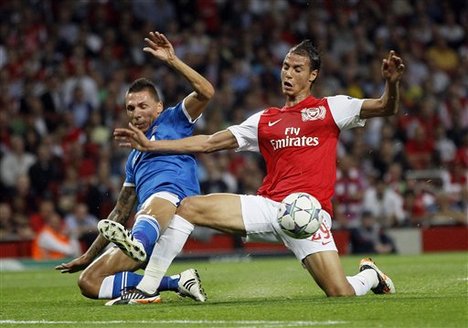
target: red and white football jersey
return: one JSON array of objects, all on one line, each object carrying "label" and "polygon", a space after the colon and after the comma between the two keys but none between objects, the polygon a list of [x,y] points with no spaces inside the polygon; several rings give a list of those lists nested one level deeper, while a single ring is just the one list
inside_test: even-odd
[{"label": "red and white football jersey", "polygon": [[331,199],[333,195],[336,176],[336,149],[340,130],[364,126],[365,120],[358,118],[363,100],[344,96],[335,96],[318,99],[310,96],[292,107],[276,108],[272,107],[254,114],[242,123],[228,128],[234,135],[239,145],[238,151],[260,151],[265,160],[267,172],[262,184],[258,191],[258,194],[276,201],[280,201],[293,192],[307,192],[318,199],[326,211],[332,214]]}]

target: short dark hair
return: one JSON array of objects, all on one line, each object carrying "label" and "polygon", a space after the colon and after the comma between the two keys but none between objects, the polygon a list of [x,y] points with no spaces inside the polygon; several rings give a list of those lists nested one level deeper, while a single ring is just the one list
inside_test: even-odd
[{"label": "short dark hair", "polygon": [[128,89],[127,93],[131,93],[140,92],[145,90],[149,91],[149,92],[155,100],[159,102],[160,101],[160,97],[155,85],[152,81],[146,78],[142,78],[138,79],[133,82],[132,83]]},{"label": "short dark hair", "polygon": [[294,46],[290,49],[290,53],[293,53],[299,55],[308,57],[310,60],[311,70],[318,70],[319,72],[321,63],[320,55],[317,49],[313,44],[311,40],[307,39]]}]

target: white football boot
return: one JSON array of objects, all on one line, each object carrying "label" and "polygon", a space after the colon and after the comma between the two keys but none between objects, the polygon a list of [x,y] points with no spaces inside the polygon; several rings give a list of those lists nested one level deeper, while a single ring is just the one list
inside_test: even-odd
[{"label": "white football boot", "polygon": [[104,238],[118,246],[126,255],[133,259],[137,261],[143,262],[146,260],[147,256],[146,252],[142,243],[136,239],[134,237],[124,226],[117,222],[110,220],[105,219],[100,221],[99,221],[97,226],[100,233]]},{"label": "white football boot", "polygon": [[376,271],[379,282],[377,287],[370,289],[376,294],[394,294],[396,291],[395,287],[391,279],[380,270],[379,270],[374,261],[370,258],[364,258],[360,261],[359,270],[360,272],[367,269],[371,269]]},{"label": "white football boot", "polygon": [[207,298],[206,294],[203,289],[201,285],[201,281],[197,270],[193,269],[189,269],[180,273],[180,278],[178,284],[179,289],[178,294],[184,297],[189,297],[196,301],[201,302],[205,302]]},{"label": "white football boot", "polygon": [[115,299],[109,301],[105,304],[106,306],[121,305],[149,304],[156,303],[161,303],[161,298],[159,292],[152,294],[148,294],[136,288],[133,288],[126,291],[119,297]]}]

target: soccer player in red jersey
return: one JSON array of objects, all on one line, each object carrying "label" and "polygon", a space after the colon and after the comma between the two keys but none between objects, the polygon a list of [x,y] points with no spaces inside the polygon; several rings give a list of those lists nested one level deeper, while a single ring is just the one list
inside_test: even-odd
[{"label": "soccer player in red jersey", "polygon": [[[228,149],[243,151],[259,151],[265,159],[267,172],[257,195],[214,194],[184,198],[171,224],[187,228],[189,223],[213,228],[224,232],[242,235],[246,240],[259,241],[283,242],[301,262],[327,296],[340,296],[365,295],[370,289],[375,293],[395,293],[395,288],[391,279],[378,269],[371,259],[362,259],[356,276],[345,276],[331,231],[332,203],[336,173],[336,149],[339,135],[341,130],[364,126],[366,119],[394,115],[398,112],[399,94],[399,82],[405,68],[402,59],[391,50],[382,62],[381,73],[386,82],[384,92],[379,99],[359,99],[343,96],[316,98],[311,95],[311,87],[319,75],[320,59],[318,52],[310,41],[306,40],[290,49],[283,62],[281,72],[282,92],[287,100],[282,108],[270,107],[253,115],[242,123],[210,135],[199,135],[182,139],[149,141],[141,132],[130,125],[129,129],[116,129],[114,135],[122,147],[132,147],[142,151],[181,153],[211,152]],[[289,237],[282,232],[277,222],[277,215],[281,200],[293,192],[306,192],[316,197],[322,203],[322,226],[310,239],[297,239]],[[163,274],[182,246],[171,246],[172,241],[160,240],[156,245],[142,281],[137,287],[147,293],[154,292]]]}]

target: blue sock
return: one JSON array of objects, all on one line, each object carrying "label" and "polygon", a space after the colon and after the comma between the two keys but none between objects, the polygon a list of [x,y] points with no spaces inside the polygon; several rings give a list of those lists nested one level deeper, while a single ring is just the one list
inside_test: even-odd
[{"label": "blue sock", "polygon": [[159,237],[160,232],[160,228],[158,222],[152,217],[148,215],[139,215],[136,219],[136,221],[133,227],[132,232],[133,236],[142,243],[146,252],[148,258],[150,257],[155,244]]},{"label": "blue sock", "polygon": [[178,275],[174,275],[176,276],[164,276],[161,281],[159,286],[158,291],[173,291],[177,292],[178,290],[178,283],[180,279],[180,276]]},{"label": "blue sock", "polygon": [[123,272],[119,272],[114,275],[114,278],[112,290],[112,298],[115,298],[120,296],[121,295],[121,291],[125,288],[131,288],[136,287],[143,277],[143,275],[137,274],[133,272],[130,272],[127,271]]}]

